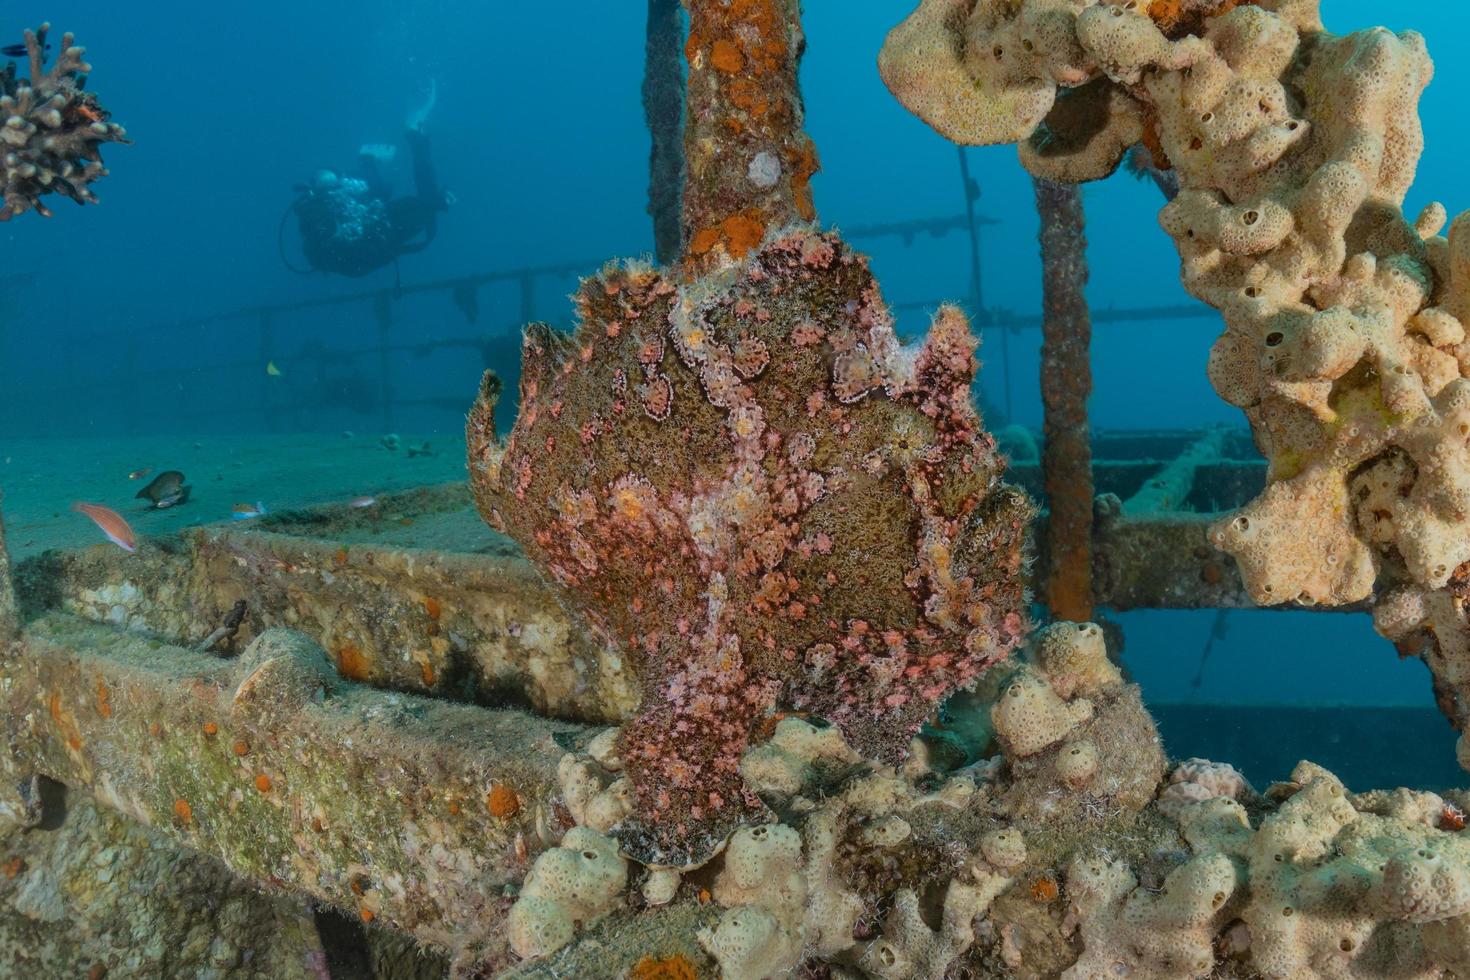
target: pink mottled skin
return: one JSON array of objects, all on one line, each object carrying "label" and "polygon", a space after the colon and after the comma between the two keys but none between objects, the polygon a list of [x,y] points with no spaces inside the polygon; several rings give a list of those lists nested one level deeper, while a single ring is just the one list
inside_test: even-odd
[{"label": "pink mottled skin", "polygon": [[495,439],[493,413],[499,384],[490,376],[467,426],[472,484],[485,519],[520,542],[591,626],[637,662],[644,687],[640,713],[622,731],[620,753],[635,789],[636,813],[617,830],[627,851],[646,863],[699,864],[742,822],[763,818],[764,805],[745,788],[737,767],[754,729],[775,710],[799,710],[826,719],[871,757],[895,763],[937,703],[1007,654],[1023,634],[1022,544],[1031,509],[1022,494],[1001,482],[1002,462],[971,404],[975,341],[958,310],[942,309],[921,348],[901,348],[867,263],[833,235],[794,231],[766,244],[735,271],[680,283],[648,268],[611,268],[584,283],[577,297],[580,326],[573,337],[533,325],[525,339],[521,416],[503,445]]}]

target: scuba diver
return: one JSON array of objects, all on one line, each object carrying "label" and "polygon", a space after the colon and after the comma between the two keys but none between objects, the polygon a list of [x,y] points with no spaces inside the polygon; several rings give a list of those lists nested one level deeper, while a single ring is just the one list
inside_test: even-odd
[{"label": "scuba diver", "polygon": [[359,152],[360,176],[343,175],[327,169],[319,170],[309,184],[295,186],[298,196],[281,220],[281,233],[291,212],[296,214],[302,242],[302,250],[310,269],[296,269],[285,257],[284,242],[279,242],[283,261],[294,271],[305,273],[317,271],[358,278],[396,262],[400,256],[421,251],[433,241],[437,232],[438,214],[452,204],[453,196],[437,182],[423,124],[436,98],[432,87],[427,103],[409,117],[406,139],[410,153],[415,191],[413,195],[396,197],[381,171],[381,165],[392,161],[395,155],[393,146],[365,145]]}]

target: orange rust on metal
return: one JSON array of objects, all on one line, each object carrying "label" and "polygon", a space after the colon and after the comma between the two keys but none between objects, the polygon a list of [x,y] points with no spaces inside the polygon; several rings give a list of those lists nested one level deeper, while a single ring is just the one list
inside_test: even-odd
[{"label": "orange rust on metal", "polygon": [[1093,494],[1087,401],[1091,391],[1090,352],[1090,317],[1084,293],[1087,278],[1082,197],[1079,187],[1035,179],[1043,273],[1043,343],[1041,361],[1041,389],[1044,408],[1044,483],[1048,507],[1047,550],[1050,559],[1044,595],[1052,616],[1058,619],[1085,622],[1092,618],[1091,550]]},{"label": "orange rust on metal", "polygon": [[804,46],[798,0],[687,0],[691,28],[684,52],[689,63],[684,140],[685,174],[682,202],[683,241],[687,244],[686,263],[694,273],[726,258],[738,260],[754,250],[768,230],[815,218],[809,182],[818,165],[814,145],[802,130],[803,112],[796,71]]}]

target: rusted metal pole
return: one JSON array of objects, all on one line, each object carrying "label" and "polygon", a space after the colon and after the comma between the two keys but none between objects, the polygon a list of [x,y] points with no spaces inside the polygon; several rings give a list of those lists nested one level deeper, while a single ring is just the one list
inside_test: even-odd
[{"label": "rusted metal pole", "polygon": [[1082,622],[1092,618],[1091,547],[1093,493],[1087,401],[1091,391],[1090,354],[1090,317],[1084,293],[1087,276],[1082,198],[1079,187],[1035,179],[1043,273],[1043,339],[1040,382],[1044,409],[1043,471],[1048,510],[1047,549],[1050,559],[1045,591],[1045,600],[1055,618]]},{"label": "rusted metal pole", "polygon": [[642,87],[643,108],[651,142],[649,165],[648,211],[653,220],[655,254],[659,264],[668,265],[677,261],[682,249],[680,218],[680,195],[683,166],[682,132],[684,101],[684,76],[681,58],[684,36],[680,0],[648,0],[644,77]]},{"label": "rusted metal pole", "polygon": [[[0,645],[6,644],[18,635],[19,623],[14,591],[12,585],[9,558],[6,548],[3,516],[0,516]],[[4,497],[0,497],[1,504]]]},{"label": "rusted metal pole", "polygon": [[697,271],[746,254],[760,243],[768,229],[816,219],[808,180],[819,167],[814,146],[802,130],[803,106],[797,80],[798,63],[804,47],[799,0],[684,0],[691,19],[685,53],[689,65],[684,136],[685,175],[682,203],[682,231],[689,270]]}]

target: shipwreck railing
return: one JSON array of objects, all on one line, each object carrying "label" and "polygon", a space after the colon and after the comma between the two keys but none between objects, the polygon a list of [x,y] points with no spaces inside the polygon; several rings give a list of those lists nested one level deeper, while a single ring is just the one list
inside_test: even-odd
[{"label": "shipwreck railing", "polygon": [[[490,271],[395,286],[365,289],[283,303],[261,304],[73,336],[54,352],[64,370],[68,391],[59,390],[54,378],[16,377],[13,362],[0,394],[12,406],[53,406],[55,411],[31,411],[27,429],[66,432],[79,428],[65,413],[107,405],[109,416],[126,419],[140,432],[185,415],[190,421],[228,419],[232,427],[280,431],[317,409],[341,409],[343,425],[380,426],[385,433],[402,424],[404,409],[423,408],[442,413],[452,428],[465,411],[465,400],[412,390],[404,363],[443,351],[462,351],[481,366],[512,374],[519,359],[519,327],[542,316],[537,295],[567,292],[577,276],[593,272],[601,263],[588,259]],[[952,300],[936,298],[895,302],[897,313],[930,312],[947,300],[960,303],[983,332],[998,332],[1004,402],[1009,402],[1010,376],[1005,340],[1011,333],[1040,329],[1042,316],[985,304],[976,269],[969,286],[955,288]],[[907,245],[920,238],[972,233],[972,253],[978,246],[978,228],[996,222],[980,215],[962,214],[848,227],[843,233],[852,240],[896,239]],[[1092,322],[1101,325],[1210,317],[1212,312],[1200,304],[1094,309]],[[356,332],[366,342],[335,345],[299,342],[320,317],[334,313],[351,319],[367,314],[369,327]],[[414,300],[444,297],[471,328],[470,332],[405,330],[438,311],[409,305]],[[353,384],[355,401],[323,402],[322,385],[304,386],[290,381],[321,378]],[[504,287],[493,312],[480,308],[483,291]],[[201,345],[225,351],[225,357],[190,357]],[[266,372],[271,363],[293,378],[287,382]],[[84,352],[112,351],[104,363]],[[82,405],[72,395],[82,388],[89,394]],[[463,389],[473,391],[473,377]]]}]

